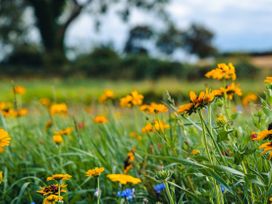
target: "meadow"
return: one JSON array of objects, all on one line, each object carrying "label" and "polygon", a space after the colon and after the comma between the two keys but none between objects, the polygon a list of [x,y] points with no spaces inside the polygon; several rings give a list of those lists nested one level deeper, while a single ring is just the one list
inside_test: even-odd
[{"label": "meadow", "polygon": [[35,204],[74,203],[78,204],[97,203],[221,203],[272,203],[272,170],[271,166],[272,148],[272,77],[254,81],[240,81],[236,78],[235,67],[231,64],[218,64],[217,67],[206,73],[202,80],[189,82],[170,79],[136,82],[124,81],[78,80],[73,79],[63,80],[56,79],[42,80],[1,80],[0,107],[1,112],[0,127],[0,203]]}]

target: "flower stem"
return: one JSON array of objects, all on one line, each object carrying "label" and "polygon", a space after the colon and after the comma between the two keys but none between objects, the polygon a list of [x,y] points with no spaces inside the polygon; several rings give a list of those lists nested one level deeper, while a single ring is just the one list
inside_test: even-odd
[{"label": "flower stem", "polygon": [[100,183],[99,176],[97,176],[97,189],[98,193],[97,198],[97,204],[101,203],[100,202],[101,193],[100,192]]},{"label": "flower stem", "polygon": [[164,183],[167,195],[168,199],[170,204],[175,204],[174,200],[171,194],[169,186],[167,181],[164,181]]}]

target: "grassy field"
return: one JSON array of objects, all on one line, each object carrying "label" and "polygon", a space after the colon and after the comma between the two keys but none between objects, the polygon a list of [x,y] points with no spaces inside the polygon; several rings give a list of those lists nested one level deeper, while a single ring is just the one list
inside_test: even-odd
[{"label": "grassy field", "polygon": [[[110,89],[114,91],[117,98],[125,95],[133,90],[137,90],[142,93],[148,98],[159,100],[168,91],[173,97],[182,99],[187,96],[190,90],[200,91],[206,87],[215,88],[220,86],[220,82],[211,80],[191,81],[180,81],[177,79],[163,79],[155,81],[148,80],[135,82],[136,81],[119,81],[76,79],[43,79],[45,80],[37,79],[29,79],[27,80],[18,80],[14,81],[10,80],[0,80],[0,86],[1,90],[0,97],[2,101],[8,100],[12,100],[13,96],[11,90],[14,83],[25,86],[27,90],[26,94],[23,97],[25,102],[29,102],[43,98],[49,98],[59,102],[63,101],[89,103],[98,99],[98,98],[105,89]],[[263,82],[263,78],[259,80],[248,80],[236,81],[241,85],[244,95],[251,92],[262,95],[265,88]]]},{"label": "grassy field", "polygon": [[[0,105],[0,203],[52,204],[69,203],[73,204],[106,203],[168,203],[172,204],[199,203],[272,203],[272,168],[270,159],[272,155],[271,137],[272,133],[272,80],[268,77],[265,84],[263,81],[239,81],[244,93],[252,92],[262,94],[262,99],[253,94],[241,103],[239,99],[241,95],[240,88],[235,85],[235,73],[231,69],[226,73],[220,73],[224,81],[209,80],[186,82],[171,79],[165,80],[136,82],[120,81],[116,82],[89,80],[17,80],[13,82],[1,80]],[[162,101],[162,94],[168,91],[178,98],[178,102],[169,99]],[[40,102],[40,98],[51,99]],[[157,96],[152,98],[150,92]],[[158,99],[150,104],[153,98]],[[104,92],[105,88],[112,90]],[[207,86],[211,90],[204,90]]]}]

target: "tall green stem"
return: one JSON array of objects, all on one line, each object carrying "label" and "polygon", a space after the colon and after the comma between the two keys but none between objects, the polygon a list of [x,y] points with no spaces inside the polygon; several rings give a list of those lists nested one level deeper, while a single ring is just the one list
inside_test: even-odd
[{"label": "tall green stem", "polygon": [[100,202],[101,193],[100,188],[100,183],[99,176],[97,176],[97,193],[98,191],[97,200],[97,204],[101,203]]},{"label": "tall green stem", "polygon": [[167,195],[168,199],[170,204],[175,204],[174,200],[171,194],[169,186],[167,182],[168,181],[164,181],[164,183]]}]

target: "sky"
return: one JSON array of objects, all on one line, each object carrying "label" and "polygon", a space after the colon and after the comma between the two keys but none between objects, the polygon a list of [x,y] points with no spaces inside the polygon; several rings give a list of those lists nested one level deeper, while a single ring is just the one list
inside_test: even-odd
[{"label": "sky", "polygon": [[[174,0],[166,7],[172,20],[176,22],[177,26],[184,29],[194,22],[200,23],[206,26],[215,33],[215,38],[214,43],[219,50],[224,51],[255,51],[272,50],[272,0],[260,0],[256,1],[252,0]],[[123,24],[121,20],[112,12],[103,18],[102,22],[102,26],[99,33],[95,33],[92,19],[87,13],[80,16],[71,26],[68,31],[66,39],[68,45],[76,48],[82,51],[87,51],[93,46],[103,43],[112,43],[117,50],[121,50],[127,37],[128,26],[144,23],[147,23],[152,25],[156,25],[156,20],[154,16],[147,15],[138,11],[132,11],[131,20],[128,25]]]}]

